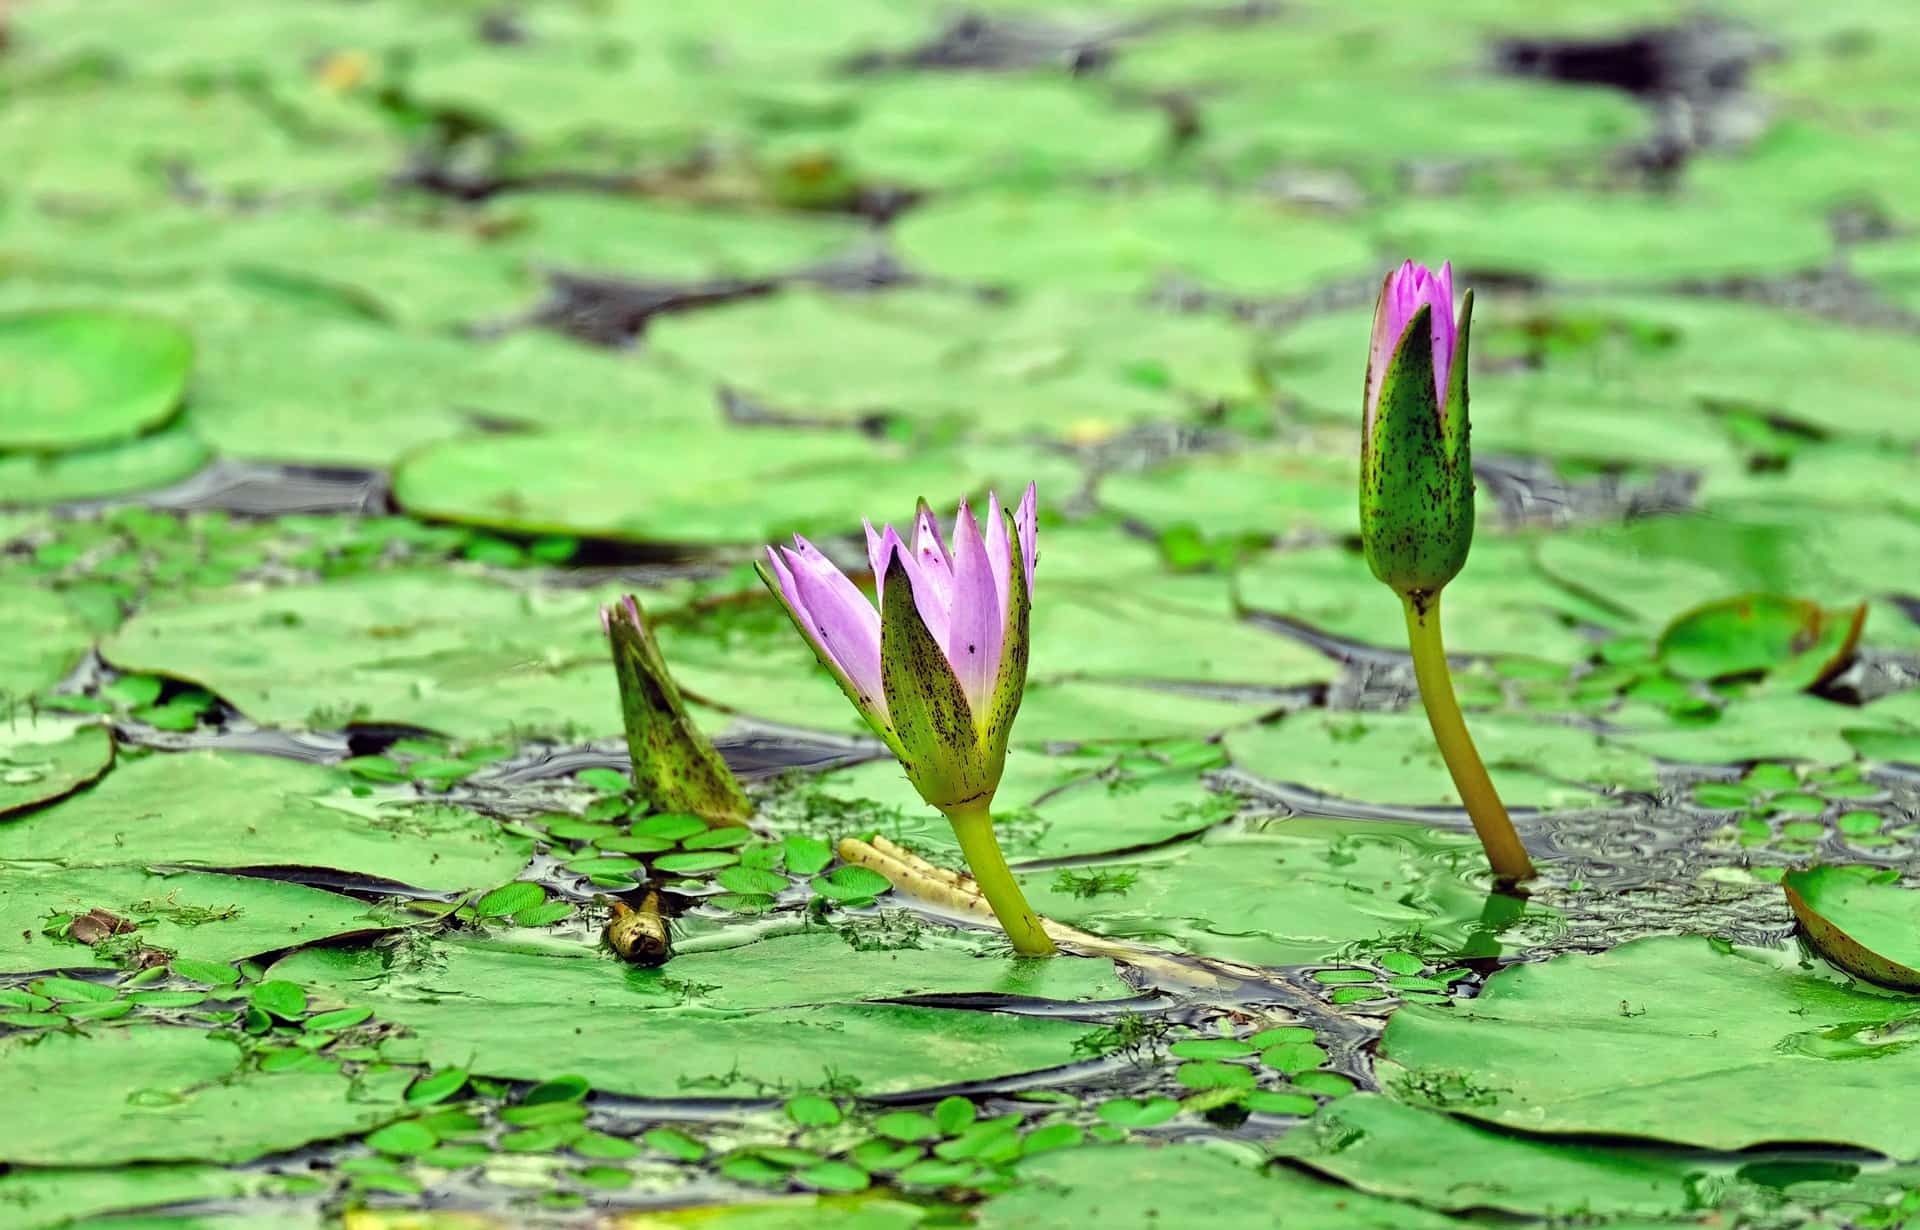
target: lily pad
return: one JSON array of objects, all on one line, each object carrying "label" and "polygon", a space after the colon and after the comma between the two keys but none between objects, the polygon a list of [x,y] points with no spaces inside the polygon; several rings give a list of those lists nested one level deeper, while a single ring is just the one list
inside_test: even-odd
[{"label": "lily pad", "polygon": [[1788,901],[1813,946],[1840,968],[1871,983],[1920,993],[1920,894],[1889,880],[1886,874],[1842,867],[1820,866],[1787,873],[1781,882]]},{"label": "lily pad", "polygon": [[64,796],[92,782],[108,770],[114,760],[114,741],[106,726],[96,723],[77,723],[18,714],[0,721],[0,821],[21,810]]},{"label": "lily pad", "polygon": [[103,911],[128,923],[123,942],[199,961],[227,963],[342,935],[386,930],[392,921],[350,897],[280,880],[190,872],[157,873],[136,866],[32,870],[17,865],[0,868],[0,974],[62,969],[111,968],[119,964],[108,949],[43,934],[49,917]]},{"label": "lily pad", "polygon": [[621,730],[617,699],[594,592],[524,588],[439,573],[393,572],[294,587],[245,586],[180,596],[146,605],[101,647],[104,657],[123,670],[189,679],[222,697],[259,723],[327,729],[355,722],[399,723],[478,740],[517,730],[612,734]]},{"label": "lily pad", "polygon": [[[790,413],[855,422],[879,414],[930,427],[967,423],[996,436],[1037,430],[1058,436],[1100,437],[1141,421],[1185,417],[1192,403],[1255,394],[1257,370],[1252,334],[1232,322],[1167,313],[1079,296],[1044,294],[1006,306],[952,291],[896,291],[879,298],[791,290],[723,311],[666,317],[648,330],[653,350],[694,366],[723,386]],[[831,366],[818,362],[823,351],[839,357]]]},{"label": "lily pad", "polygon": [[[1395,713],[1302,711],[1272,723],[1230,733],[1225,743],[1235,766],[1253,775],[1344,800],[1452,809],[1459,808],[1459,799],[1424,714],[1416,703],[1410,711]],[[1565,808],[1596,804],[1610,790],[1650,790],[1656,785],[1651,758],[1586,729],[1503,713],[1474,713],[1469,724],[1477,747],[1506,803],[1515,807]]]},{"label": "lily pad", "polygon": [[0,718],[10,721],[22,720],[12,714],[15,704],[61,681],[82,659],[92,639],[81,616],[57,593],[14,582],[0,586],[0,625],[7,629],[7,651],[0,655]]},{"label": "lily pad", "polygon": [[1799,688],[1812,687],[1843,668],[1852,655],[1867,614],[1866,604],[1829,610],[1812,601],[1773,594],[1750,594],[1706,604],[1679,615],[1662,634],[1656,648],[1663,663],[1680,676],[1708,680],[1761,673],[1776,687]]},{"label": "lily pad", "polygon": [[529,839],[503,834],[490,819],[457,806],[402,795],[385,799],[355,796],[344,773],[277,757],[201,751],[151,756],[123,762],[91,789],[0,825],[0,861],[94,867],[134,864],[186,864],[214,868],[319,868],[390,880],[429,890],[456,890],[493,886],[516,877],[532,853]]},{"label": "lily pad", "polygon": [[9,1113],[15,1128],[0,1145],[0,1157],[11,1164],[76,1166],[143,1161],[200,1160],[242,1162],[318,1140],[362,1132],[403,1114],[401,1095],[412,1074],[403,1070],[369,1071],[354,1079],[338,1071],[308,1068],[266,1073],[253,1066],[242,1046],[201,1029],[181,1026],[143,1026],[68,1033],[18,1034],[0,1039],[0,1061],[9,1073]]},{"label": "lily pad", "polygon": [[1765,1143],[1804,1142],[1858,1145],[1904,1160],[1920,1155],[1920,1126],[1905,1111],[1905,1091],[1920,1074],[1920,1053],[1910,1046],[1915,1001],[1856,988],[1822,968],[1803,968],[1791,952],[1740,948],[1689,937],[1638,940],[1603,954],[1562,956],[1543,964],[1514,966],[1493,974],[1478,997],[1454,1007],[1405,1006],[1393,1015],[1382,1043],[1382,1054],[1409,1074],[1404,1089],[1435,1091],[1410,1098],[1500,1127],[1552,1134],[1599,1134],[1656,1139],[1731,1151]]},{"label": "lily pad", "polygon": [[1213,290],[1275,297],[1301,293],[1329,280],[1370,273],[1373,262],[1369,244],[1353,229],[1282,204],[1183,186],[1133,191],[1062,190],[1044,194],[1005,192],[955,196],[910,213],[895,229],[900,252],[911,267],[946,278],[1029,291],[1069,289],[1099,294],[1140,295],[1166,279],[1181,279]]},{"label": "lily pad", "polygon": [[196,1164],[169,1164],[109,1169],[17,1169],[0,1178],[0,1210],[16,1230],[48,1230],[84,1219],[204,1201],[233,1200],[273,1193],[279,1182],[263,1173]]},{"label": "lily pad", "polygon": [[212,459],[212,451],[184,419],[151,433],[125,442],[50,454],[18,453],[0,455],[0,501],[13,504],[38,505],[114,497],[160,488],[187,478],[202,469]]},{"label": "lily pad", "polygon": [[1002,1076],[1068,1062],[1085,1025],[1065,1020],[970,1009],[918,1007],[872,1002],[876,996],[939,993],[1002,994],[1073,998],[1127,994],[1106,962],[1010,962],[951,944],[909,952],[854,949],[835,934],[770,938],[745,947],[679,956],[661,971],[635,971],[596,947],[580,943],[521,948],[468,942],[437,945],[428,963],[389,962],[373,951],[307,950],[277,963],[270,976],[297,981],[324,998],[365,1005],[415,1031],[414,1047],[428,1062],[511,1079],[537,1079],[556,1070],[578,1073],[598,1089],[646,1097],[713,1096],[814,1087],[837,1071],[858,1078],[862,1093],[885,1093]]},{"label": "lily pad", "polygon": [[0,450],[61,451],[104,444],[138,435],[162,423],[176,411],[186,386],[193,350],[189,336],[165,320],[116,310],[55,310],[0,316]]},{"label": "lily pad", "polygon": [[[1161,762],[1144,753],[1110,760],[1093,754],[1059,757],[1017,749],[1011,753],[994,804],[998,841],[1012,860],[1071,858],[1162,844],[1219,824],[1239,809],[1239,799],[1209,790],[1201,781],[1203,771],[1221,762],[1214,758],[1192,767]],[[886,758],[823,775],[813,787],[822,795],[858,806],[852,824],[879,828],[894,840],[959,853],[950,823],[923,801],[895,762]]]},{"label": "lily pad", "polygon": [[975,1222],[985,1230],[1071,1230],[1097,1225],[1115,1230],[1163,1230],[1167,1227],[1207,1225],[1226,1227],[1284,1226],[1291,1230],[1441,1230],[1456,1223],[1426,1210],[1321,1181],[1289,1169],[1262,1166],[1229,1150],[1196,1145],[1123,1144],[1061,1150],[1022,1162],[1017,1172],[1022,1182],[1011,1191],[993,1197],[978,1209]]},{"label": "lily pad", "polygon": [[1206,955],[1263,965],[1297,965],[1327,961],[1348,945],[1412,930],[1461,950],[1478,944],[1488,888],[1468,878],[1481,859],[1473,837],[1394,822],[1303,819],[1269,823],[1254,833],[1232,833],[1097,865],[1104,882],[1034,870],[1020,877],[1034,907],[1039,913],[1104,935],[1137,939]]},{"label": "lily pad", "polygon": [[1359,1094],[1325,1104],[1308,1126],[1309,1142],[1282,1146],[1299,1163],[1362,1189],[1448,1212],[1488,1209],[1533,1216],[1611,1215],[1676,1216],[1699,1208],[1699,1180],[1713,1169],[1730,1176],[1734,1166],[1710,1163],[1698,1154],[1560,1140],[1495,1131],[1445,1114],[1406,1105],[1377,1094]]},{"label": "lily pad", "polygon": [[857,531],[861,516],[884,508],[910,510],[924,492],[983,492],[991,485],[1015,491],[1031,480],[1053,491],[1071,487],[1071,466],[1042,454],[920,451],[909,456],[846,433],[764,428],[666,427],[645,434],[567,433],[471,437],[432,446],[404,461],[394,475],[395,497],[416,516],[532,534],[578,534],[639,543],[715,546],[765,543],[795,532],[821,535]]}]

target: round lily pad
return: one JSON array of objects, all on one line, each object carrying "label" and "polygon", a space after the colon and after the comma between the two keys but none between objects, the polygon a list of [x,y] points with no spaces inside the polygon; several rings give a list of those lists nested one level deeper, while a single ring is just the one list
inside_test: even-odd
[{"label": "round lily pad", "polygon": [[1829,866],[1818,866],[1788,873],[1782,878],[1782,890],[1810,941],[1825,956],[1842,969],[1869,982],[1920,993],[1920,892],[1901,886],[1893,873]]},{"label": "round lily pad", "polygon": [[61,451],[98,445],[133,436],[159,425],[175,412],[185,389],[193,354],[192,340],[179,327],[159,318],[117,310],[58,309],[0,316],[0,450]]},{"label": "round lily pad", "polygon": [[0,724],[0,820],[33,806],[66,795],[99,778],[113,762],[114,744],[108,728],[96,722],[78,723],[50,718],[17,715]]},{"label": "round lily pad", "polygon": [[857,530],[862,516],[908,516],[922,494],[979,494],[992,484],[1014,493],[1033,480],[1054,491],[1070,490],[1072,467],[1057,457],[1017,450],[898,451],[848,433],[664,426],[650,432],[475,436],[434,445],[405,460],[394,475],[395,496],[411,513],[428,518],[528,533],[586,535],[640,543],[718,546],[773,541],[791,532],[824,534]]},{"label": "round lily pad", "polygon": [[1812,1142],[1861,1146],[1904,1160],[1920,1156],[1920,1123],[1908,1111],[1911,1087],[1920,1076],[1920,1054],[1910,1043],[1914,999],[1859,988],[1822,967],[1803,968],[1794,950],[1731,948],[1695,936],[1638,940],[1602,954],[1564,956],[1542,964],[1510,966],[1489,978],[1481,995],[1458,1008],[1408,1005],[1391,1017],[1381,1052],[1407,1073],[1399,1085],[1410,1099],[1502,1127],[1541,1133],[1646,1137],[1727,1151],[1764,1143]]}]

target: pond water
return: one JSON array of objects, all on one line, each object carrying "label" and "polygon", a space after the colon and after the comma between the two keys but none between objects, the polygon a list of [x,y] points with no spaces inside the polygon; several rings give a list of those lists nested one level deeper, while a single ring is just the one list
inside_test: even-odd
[{"label": "pond water", "polygon": [[[661,4],[646,0],[24,0],[0,20],[0,1029],[0,1227],[935,1227],[1920,1226],[1915,871],[1920,861],[1920,466],[1917,28],[1903,7],[1771,3],[1182,4],[1174,0]],[[859,567],[859,527],[1036,483],[1042,508],[1029,680],[995,807],[998,838],[1034,908],[1080,933],[1056,959],[1016,959],[1003,934],[861,864],[876,850],[958,869],[961,852],[751,572],[760,545],[799,531]],[[1541,874],[1518,896],[1495,886],[1419,705],[1398,604],[1363,562],[1356,513],[1359,399],[1378,277],[1405,256],[1453,266],[1476,294],[1471,361],[1479,533],[1444,618],[1466,720]],[[600,605],[637,592],[688,707],[751,797],[749,826],[709,826],[634,789]]]}]

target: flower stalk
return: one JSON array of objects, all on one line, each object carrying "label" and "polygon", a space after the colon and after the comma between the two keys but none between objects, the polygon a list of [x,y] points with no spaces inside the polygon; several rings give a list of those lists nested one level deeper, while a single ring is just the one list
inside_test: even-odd
[{"label": "flower stalk", "polygon": [[1532,878],[1535,871],[1471,738],[1453,688],[1443,646],[1440,623],[1440,595],[1436,592],[1422,603],[1403,597],[1410,646],[1417,683],[1429,724],[1455,786],[1499,882],[1508,886]]},{"label": "flower stalk", "polygon": [[1474,527],[1474,494],[1469,437],[1467,363],[1473,296],[1468,290],[1455,310],[1450,263],[1436,272],[1408,261],[1386,277],[1377,303],[1364,389],[1359,510],[1364,554],[1371,569],[1402,601],[1418,686],[1434,737],[1498,880],[1508,886],[1532,877],[1533,867],[1468,732],[1454,692],[1441,639],[1439,595],[1467,561]]},{"label": "flower stalk", "polygon": [[975,881],[1017,953],[1026,956],[1052,955],[1056,950],[1041,921],[1028,904],[1004,858],[994,834],[989,806],[978,803],[943,809],[954,830],[966,862]]}]

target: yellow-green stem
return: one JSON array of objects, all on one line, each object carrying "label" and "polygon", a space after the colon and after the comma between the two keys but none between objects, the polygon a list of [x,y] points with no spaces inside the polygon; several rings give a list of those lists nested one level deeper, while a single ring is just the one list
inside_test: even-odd
[{"label": "yellow-green stem", "polygon": [[1416,680],[1434,737],[1498,881],[1511,885],[1531,878],[1535,871],[1474,745],[1455,696],[1441,638],[1438,592],[1417,603],[1408,597],[1403,599]]},{"label": "yellow-green stem", "polygon": [[1004,858],[994,835],[989,807],[983,803],[944,809],[954,829],[970,871],[991,909],[1012,942],[1015,952],[1024,956],[1052,956],[1057,950],[1025,899]]}]

